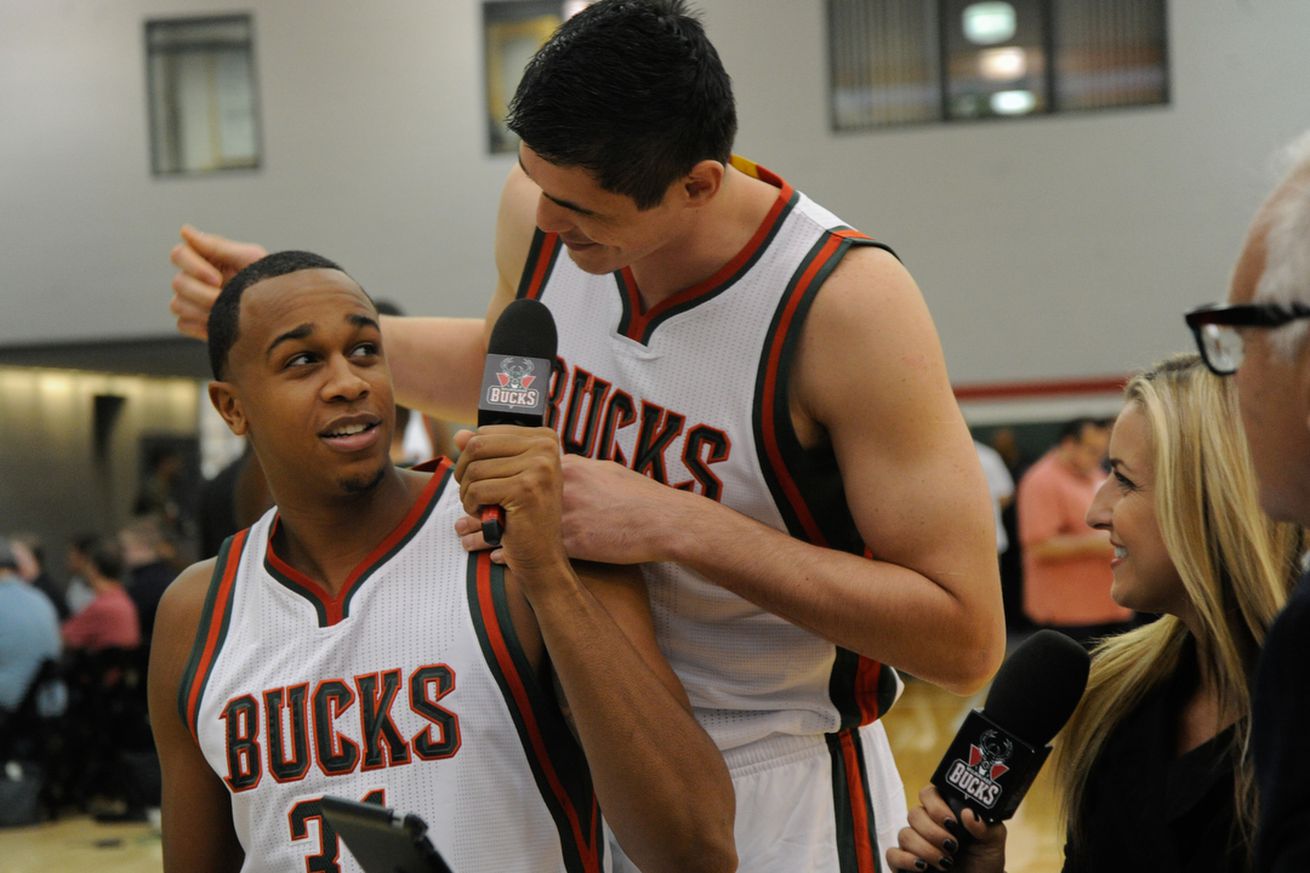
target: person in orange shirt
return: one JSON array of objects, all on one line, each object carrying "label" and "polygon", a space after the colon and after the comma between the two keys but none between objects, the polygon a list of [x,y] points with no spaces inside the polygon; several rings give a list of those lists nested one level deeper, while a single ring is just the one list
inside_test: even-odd
[{"label": "person in orange shirt", "polygon": [[141,645],[140,624],[136,607],[122,584],[123,560],[117,545],[111,541],[101,540],[90,549],[86,565],[87,581],[96,595],[85,608],[62,624],[61,633],[67,648],[95,651],[111,648],[131,649]]},{"label": "person in orange shirt", "polygon": [[1109,430],[1102,422],[1080,417],[1067,423],[1061,430],[1059,442],[1030,468],[1019,484],[1017,502],[1019,533],[1024,553],[1024,611],[1035,624],[1060,630],[1082,642],[1123,630],[1133,612],[1115,603],[1110,594],[1113,549],[1106,531],[1092,529],[1084,518],[1105,475],[1101,465],[1107,450]]}]

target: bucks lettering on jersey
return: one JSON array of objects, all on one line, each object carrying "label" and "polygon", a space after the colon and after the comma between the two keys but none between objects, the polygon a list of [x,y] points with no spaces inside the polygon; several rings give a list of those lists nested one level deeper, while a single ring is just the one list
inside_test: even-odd
[{"label": "bucks lettering on jersey", "polygon": [[[519,286],[518,295],[539,299],[552,310],[559,333],[559,367],[552,382],[549,418],[568,452],[617,462],[668,485],[693,491],[806,541],[859,554],[868,553],[847,507],[836,461],[830,450],[805,451],[791,427],[787,378],[807,312],[825,279],[853,246],[881,245],[853,229],[764,169],[735,157],[734,166],[779,188],[777,200],[747,245],[712,277],[644,311],[630,269],[595,277],[575,267],[556,234],[536,233]],[[893,702],[901,686],[893,670],[840,648],[714,585],[690,571],[667,563],[646,570],[660,644],[688,691],[699,719],[722,750],[736,748],[774,734],[822,734],[873,721]]]},{"label": "bucks lettering on jersey", "polygon": [[354,871],[358,868],[320,812],[319,801],[325,793],[389,806],[424,817],[435,845],[458,871],[560,871],[598,873],[607,867],[601,821],[584,757],[561,717],[553,695],[528,664],[510,620],[501,568],[462,551],[452,525],[463,512],[448,461],[442,461],[405,518],[350,575],[335,598],[280,558],[274,545],[279,520],[275,510],[225,544],[217,562],[192,656],[179,691],[179,708],[208,762],[230,791],[234,826],[246,853],[245,871]]}]

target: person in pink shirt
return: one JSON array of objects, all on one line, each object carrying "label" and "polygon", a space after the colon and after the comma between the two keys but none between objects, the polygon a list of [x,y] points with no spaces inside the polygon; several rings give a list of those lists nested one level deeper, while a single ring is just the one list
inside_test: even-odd
[{"label": "person in pink shirt", "polygon": [[1030,468],[1019,484],[1017,499],[1018,530],[1024,553],[1024,611],[1036,625],[1058,629],[1083,642],[1123,629],[1133,612],[1115,603],[1110,594],[1112,546],[1107,533],[1089,527],[1084,518],[1105,475],[1102,465],[1109,439],[1109,428],[1094,420],[1080,417],[1063,426],[1058,443]]},{"label": "person in pink shirt", "polygon": [[112,541],[102,540],[91,547],[85,567],[88,583],[95,595],[94,599],[80,612],[63,623],[61,631],[65,645],[70,649],[83,649],[93,651],[111,648],[136,649],[141,643],[140,625],[136,608],[121,581],[123,566],[122,558],[117,546]]}]

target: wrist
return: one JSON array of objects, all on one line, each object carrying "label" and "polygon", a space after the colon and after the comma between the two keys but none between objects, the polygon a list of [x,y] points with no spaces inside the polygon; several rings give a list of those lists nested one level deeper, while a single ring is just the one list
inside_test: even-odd
[{"label": "wrist", "polygon": [[665,511],[660,512],[649,529],[650,551],[654,553],[652,560],[691,565],[705,542],[704,533],[712,523],[703,519],[703,513],[717,504],[700,495],[671,488]]},{"label": "wrist", "polygon": [[510,566],[517,584],[525,597],[535,609],[545,607],[552,598],[561,598],[573,595],[582,588],[582,584],[567,557],[556,557],[539,562],[514,562]]}]

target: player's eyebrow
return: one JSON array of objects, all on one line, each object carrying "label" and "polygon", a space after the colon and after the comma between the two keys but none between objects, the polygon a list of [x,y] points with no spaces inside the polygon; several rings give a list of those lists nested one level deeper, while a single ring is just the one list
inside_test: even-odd
[{"label": "player's eyebrow", "polygon": [[305,338],[311,334],[313,330],[312,325],[308,323],[304,323],[277,336],[268,347],[266,351],[266,358],[272,355],[272,353],[277,346],[284,342]]},{"label": "player's eyebrow", "polygon": [[379,323],[373,318],[369,316],[361,314],[352,314],[346,315],[349,322],[357,327],[369,327],[380,331]]},{"label": "player's eyebrow", "polygon": [[[595,211],[588,209],[570,201],[556,197],[542,189],[542,194],[548,199],[559,206],[582,215],[593,217],[599,215]],[[520,167],[526,176],[531,180],[531,175],[529,174],[520,157],[518,161]]]}]

